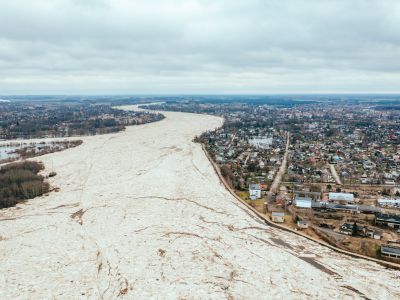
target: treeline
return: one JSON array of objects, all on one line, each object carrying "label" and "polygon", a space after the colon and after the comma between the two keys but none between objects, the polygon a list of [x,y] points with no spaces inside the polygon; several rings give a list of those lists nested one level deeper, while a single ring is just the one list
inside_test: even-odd
[{"label": "treeline", "polygon": [[127,111],[112,108],[110,105],[94,105],[77,103],[73,104],[51,103],[34,104],[28,103],[12,103],[0,104],[0,139],[34,138],[51,137],[60,137],[90,135],[102,134],[118,132],[124,130],[126,126],[144,124],[160,120],[165,117],[160,114],[143,112]]},{"label": "treeline", "polygon": [[43,155],[47,154],[61,151],[81,145],[84,142],[81,140],[73,140],[71,141],[56,141],[47,143],[43,142],[39,143],[32,143],[24,147],[19,148],[14,151],[19,155],[19,158],[25,159]]},{"label": "treeline", "polygon": [[48,192],[49,190],[49,184],[44,181],[44,177],[38,174],[45,167],[42,163],[30,161],[25,161],[23,162],[13,163],[0,167],[0,208],[6,208],[14,206],[22,201],[36,197]]}]

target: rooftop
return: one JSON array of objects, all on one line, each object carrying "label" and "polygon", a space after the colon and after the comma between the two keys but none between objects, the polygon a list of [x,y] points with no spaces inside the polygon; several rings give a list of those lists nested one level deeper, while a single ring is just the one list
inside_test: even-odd
[{"label": "rooftop", "polygon": [[284,217],[285,213],[284,215],[284,212],[272,212],[272,216],[275,216]]},{"label": "rooftop", "polygon": [[381,252],[384,254],[391,254],[400,255],[400,246],[388,245],[382,245],[381,248]]},{"label": "rooftop", "polygon": [[259,190],[260,189],[260,185],[258,184],[250,184],[249,187],[250,190]]}]

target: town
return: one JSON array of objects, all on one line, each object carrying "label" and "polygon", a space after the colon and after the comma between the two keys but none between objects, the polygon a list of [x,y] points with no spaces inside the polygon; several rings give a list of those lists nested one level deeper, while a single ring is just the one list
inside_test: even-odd
[{"label": "town", "polygon": [[389,106],[382,102],[351,100],[338,103],[321,100],[316,97],[317,101],[288,102],[280,101],[278,105],[272,101],[240,101],[228,102],[205,99],[174,101],[143,107],[156,110],[165,110],[211,114],[222,116],[225,121],[222,127],[196,137],[195,141],[202,143],[212,159],[217,163],[226,181],[239,197],[275,222],[331,244],[345,250],[380,259],[396,262],[400,261],[400,107],[395,105]]}]

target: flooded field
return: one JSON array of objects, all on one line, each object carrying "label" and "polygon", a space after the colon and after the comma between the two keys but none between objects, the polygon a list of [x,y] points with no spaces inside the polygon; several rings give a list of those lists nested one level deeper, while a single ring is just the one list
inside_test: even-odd
[{"label": "flooded field", "polygon": [[3,163],[42,155],[63,150],[80,145],[83,142],[80,140],[71,140],[69,141],[51,141],[31,142],[27,141],[1,142],[0,145],[0,164]]}]

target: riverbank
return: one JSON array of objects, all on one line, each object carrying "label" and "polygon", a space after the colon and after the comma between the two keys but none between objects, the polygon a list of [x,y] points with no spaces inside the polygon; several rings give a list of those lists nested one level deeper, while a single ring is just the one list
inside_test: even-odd
[{"label": "riverbank", "polygon": [[292,228],[272,222],[270,218],[266,214],[262,214],[236,194],[234,190],[231,188],[222,175],[219,167],[212,159],[209,155],[203,144],[202,143],[202,148],[205,154],[213,167],[214,170],[221,182],[225,187],[228,192],[240,202],[253,212],[256,216],[262,220],[270,226],[286,231],[290,232],[312,241],[329,248],[337,252],[357,258],[368,260],[373,262],[378,263],[386,267],[392,268],[400,271],[400,264],[384,261],[365,256],[338,248],[319,239],[314,238],[301,232],[302,231],[293,230]]}]

